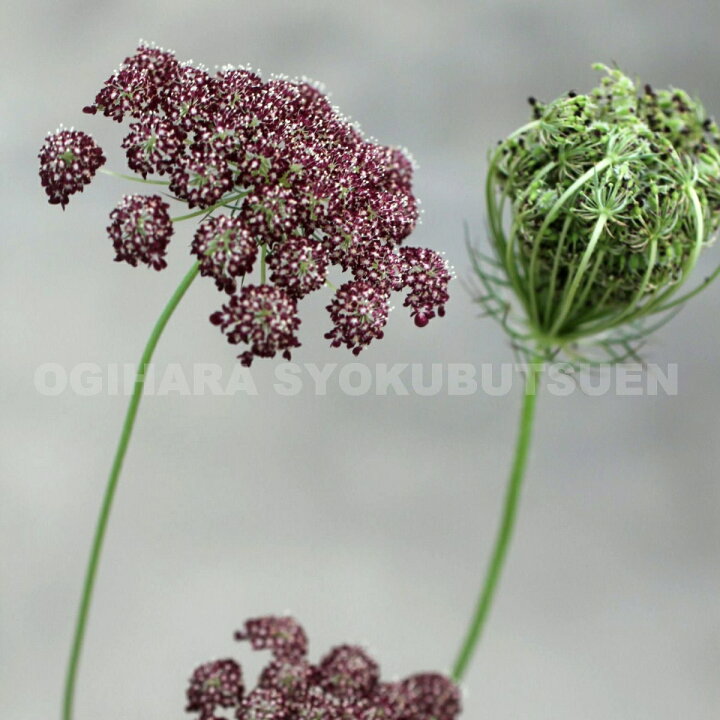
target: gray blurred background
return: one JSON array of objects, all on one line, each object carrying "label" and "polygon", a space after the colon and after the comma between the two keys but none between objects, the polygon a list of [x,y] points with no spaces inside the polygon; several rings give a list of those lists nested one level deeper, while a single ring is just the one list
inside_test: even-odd
[{"label": "gray blurred background", "polygon": [[[41,396],[32,375],[42,362],[116,364],[136,361],[153,321],[187,267],[192,226],[181,228],[163,274],[116,263],[104,231],[107,215],[121,194],[138,188],[102,175],[63,212],[46,204],[37,177],[36,154],[46,132],[61,123],[89,130],[110,154],[113,169],[124,170],[118,125],[80,111],[141,36],[206,65],[250,63],[266,72],[306,75],[325,82],[336,103],[382,143],[407,145],[419,163],[415,184],[426,214],[412,242],[446,251],[461,277],[468,277],[462,222],[484,238],[482,187],[488,145],[527,120],[527,95],[548,99],[593,85],[592,61],[614,62],[658,86],[675,85],[700,95],[710,112],[720,116],[720,5],[714,0],[577,2],[393,0],[389,2],[189,2],[29,2],[2,5],[2,235],[0,269],[1,404],[0,417],[0,704],[4,720],[57,718],[63,676],[91,534],[127,401],[123,396]],[[468,620],[496,527],[515,431],[520,388],[508,397],[348,397],[332,386],[327,396],[282,397],[271,391],[274,362],[256,363],[257,397],[150,397],[143,403],[112,517],[81,669],[76,718],[182,718],[185,680],[198,662],[231,653],[248,656],[230,637],[247,616],[290,610],[307,626],[314,658],[338,641],[366,643],[390,678],[428,669],[448,670]],[[720,453],[718,283],[658,334],[645,357],[679,364],[679,395],[672,397],[543,397],[517,534],[488,630],[466,682],[464,718],[502,720],[663,720],[720,718]],[[432,362],[496,363],[513,360],[506,338],[490,320],[479,320],[467,292],[456,282],[447,318],[418,331],[398,306],[383,339],[361,355],[365,363]],[[235,353],[206,319],[220,300],[211,282],[200,279],[191,289],[160,342],[157,363],[219,362],[229,374]],[[298,363],[353,362],[348,352],[326,348],[325,297],[306,302]],[[706,269],[718,262],[717,248],[705,254]]]}]

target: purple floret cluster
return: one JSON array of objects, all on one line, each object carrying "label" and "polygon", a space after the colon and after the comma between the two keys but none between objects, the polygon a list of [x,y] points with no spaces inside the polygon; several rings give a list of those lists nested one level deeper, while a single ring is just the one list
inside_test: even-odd
[{"label": "purple floret cluster", "polygon": [[[122,142],[129,168],[144,179],[153,176],[167,183],[165,197],[207,212],[190,247],[199,262],[201,274],[212,278],[228,299],[211,318],[232,343],[245,343],[249,348],[238,357],[248,366],[254,357],[289,356],[290,349],[299,346],[297,304],[304,296],[326,286],[331,265],[352,276],[339,287],[327,308],[334,327],[325,334],[333,346],[345,345],[357,354],[374,339],[382,338],[393,292],[405,292],[404,303],[419,328],[444,311],[451,272],[442,256],[431,250],[401,245],[417,225],[419,206],[412,189],[413,164],[403,151],[366,139],[356,126],[343,117],[314,83],[279,78],[264,80],[250,69],[226,67],[214,73],[178,60],[172,52],[143,44],[110,77],[84,112],[103,115],[117,122],[129,119],[129,132]],[[108,230],[116,251],[116,260],[162,269],[173,228],[168,201],[159,196],[127,195],[113,212]],[[70,195],[82,189],[105,160],[101,150],[86,133],[64,130],[48,136],[40,154],[42,183],[52,203],[66,204]],[[261,265],[260,281],[251,285],[248,275]]]},{"label": "purple floret cluster", "polygon": [[240,665],[233,658],[207,662],[196,669],[189,681],[186,711],[196,714],[197,720],[216,720],[233,717],[237,720],[456,720],[461,710],[460,691],[451,680],[437,673],[416,674],[400,681],[386,682],[381,679],[379,666],[362,647],[344,644],[334,647],[315,665],[307,660],[308,642],[303,628],[291,617],[266,616],[246,621],[243,629],[234,635],[237,640],[249,641],[253,650],[269,650],[273,657],[262,670],[254,688],[246,687]]},{"label": "purple floret cluster", "polygon": [[85,185],[89,183],[97,171],[106,161],[103,152],[90,136],[83,132],[61,127],[53,133],[49,133],[39,153],[40,167],[39,175],[50,204],[60,204],[63,209],[67,205],[70,195],[83,191]]}]

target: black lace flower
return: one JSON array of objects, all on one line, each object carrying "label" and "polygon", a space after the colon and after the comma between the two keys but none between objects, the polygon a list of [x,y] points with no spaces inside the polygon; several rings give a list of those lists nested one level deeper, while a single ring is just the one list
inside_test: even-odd
[{"label": "black lace flower", "polygon": [[48,134],[39,154],[41,183],[45,190],[51,204],[59,204],[64,208],[72,194],[83,191],[85,185],[89,183],[97,171],[106,161],[102,150],[89,135],[83,132],[61,128],[54,133]]}]

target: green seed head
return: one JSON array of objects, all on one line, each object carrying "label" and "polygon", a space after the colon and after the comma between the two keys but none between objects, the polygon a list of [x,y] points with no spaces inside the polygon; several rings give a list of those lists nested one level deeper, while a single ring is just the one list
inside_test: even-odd
[{"label": "green seed head", "polygon": [[[678,294],[699,256],[720,225],[720,133],[716,124],[706,117],[703,107],[681,90],[653,90],[648,84],[641,89],[619,70],[596,65],[606,72],[599,85],[586,95],[573,93],[544,105],[531,98],[534,119],[501,142],[491,154],[486,189],[491,240],[495,259],[474,251],[475,268],[484,287],[479,301],[490,314],[497,316],[519,344],[538,346],[549,356],[560,350],[576,353],[578,342],[591,338],[608,349],[615,344],[629,348],[649,331],[648,317],[672,309],[689,296]],[[509,288],[521,305],[520,324],[513,325],[502,288]]]}]

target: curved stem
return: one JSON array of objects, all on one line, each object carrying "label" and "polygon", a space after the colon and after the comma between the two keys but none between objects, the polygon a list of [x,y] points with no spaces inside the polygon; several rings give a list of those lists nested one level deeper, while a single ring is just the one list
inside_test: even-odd
[{"label": "curved stem", "polygon": [[144,386],[146,369],[150,362],[159,339],[171,316],[187,290],[199,272],[199,263],[196,262],[182,280],[159,317],[146,344],[137,371],[133,393],[128,408],[106,488],[95,532],[81,596],[65,685],[63,707],[63,720],[72,720],[74,693],[78,668],[99,561],[114,496],[126,452],[128,447]]},{"label": "curved stem", "polygon": [[530,443],[537,393],[537,386],[542,367],[538,362],[531,362],[527,371],[524,397],[514,458],[506,493],[501,524],[496,539],[490,562],[471,623],[453,668],[452,677],[457,682],[461,681],[471,660],[490,610],[512,535]]}]

